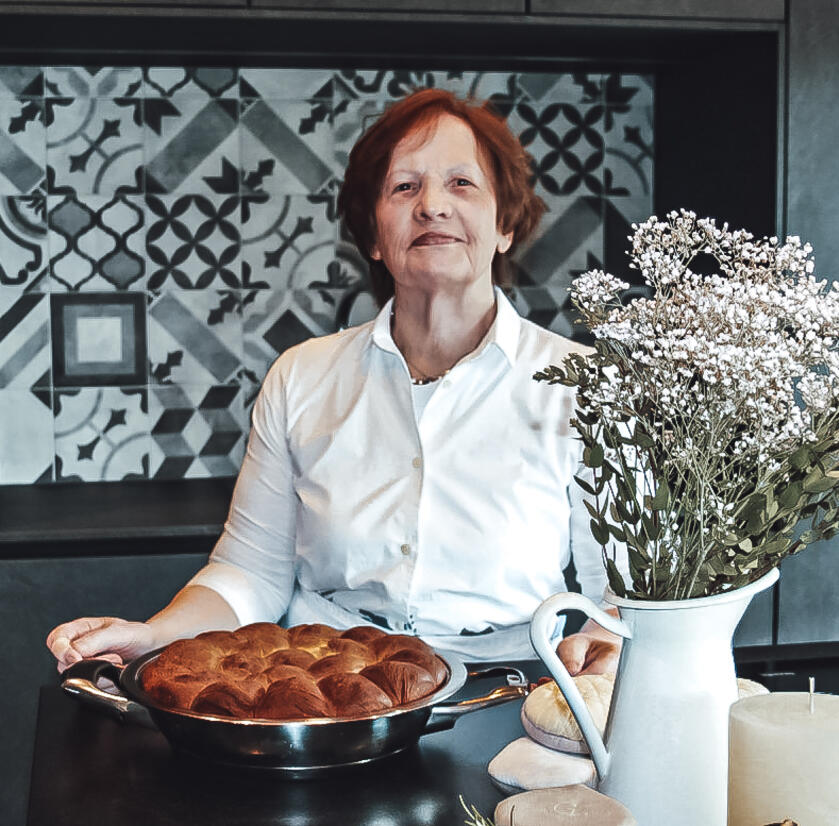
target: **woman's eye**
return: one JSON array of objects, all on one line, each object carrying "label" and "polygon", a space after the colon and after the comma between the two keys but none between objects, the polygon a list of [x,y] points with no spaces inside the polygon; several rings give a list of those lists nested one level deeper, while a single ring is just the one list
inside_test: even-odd
[{"label": "woman's eye", "polygon": [[394,189],[395,192],[401,192],[408,191],[412,186],[412,184],[408,182],[404,182],[396,185]]},{"label": "woman's eye", "polygon": [[465,178],[457,178],[455,180],[457,187],[466,186],[471,186],[472,184],[470,180]]}]

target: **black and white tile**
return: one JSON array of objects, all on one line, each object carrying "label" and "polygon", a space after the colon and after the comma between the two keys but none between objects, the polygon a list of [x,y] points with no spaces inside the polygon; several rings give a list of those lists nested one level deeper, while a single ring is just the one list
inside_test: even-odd
[{"label": "black and white tile", "polygon": [[0,395],[4,389],[48,389],[51,385],[50,307],[48,295],[36,293],[22,293],[0,286]]},{"label": "black and white tile", "polygon": [[170,97],[160,98],[149,97],[144,101],[145,183],[147,193],[171,193],[236,194],[239,190],[240,149],[239,130],[239,101],[235,98],[200,95],[193,91],[179,90]]},{"label": "black and white tile", "polygon": [[26,196],[0,196],[0,276],[0,291],[19,291],[43,291],[49,288],[48,242],[46,220],[46,198],[40,190]]},{"label": "black and white tile", "polygon": [[233,67],[146,67],[142,70],[145,96],[151,98],[155,97],[172,98],[184,93],[194,96],[216,98],[235,98],[238,94],[239,71]]},{"label": "black and white tile", "polygon": [[537,191],[550,208],[533,238],[510,262],[519,279],[511,297],[522,315],[559,333],[578,337],[567,289],[575,274],[600,266],[635,281],[624,255],[631,223],[651,214],[654,166],[653,82],[650,76],[612,73],[563,73],[311,68],[0,66],[0,423],[0,484],[135,478],[187,478],[235,474],[244,449],[248,418],[262,379],[275,357],[302,340],[370,320],[378,312],[369,290],[367,264],[335,217],[335,200],[351,146],[389,103],[421,85],[489,99],[531,152]]},{"label": "black and white tile", "polygon": [[116,293],[54,293],[50,296],[53,381],[55,387],[103,385],[143,385],[148,381],[145,304],[145,294],[137,292]]},{"label": "black and white tile", "polygon": [[351,292],[347,289],[327,289],[292,289],[284,291],[252,291],[243,303],[243,331],[244,363],[247,378],[253,381],[261,382],[269,367],[278,356],[291,347],[312,337],[325,335],[336,331],[339,327],[337,319],[342,306],[342,302]]},{"label": "black and white tile", "polygon": [[279,69],[250,67],[239,69],[239,98],[260,98],[293,101],[325,101],[331,103],[333,96],[333,80],[334,70],[329,68],[315,69]]},{"label": "black and white tile", "polygon": [[305,194],[318,191],[334,176],[333,141],[329,103],[321,101],[309,102],[259,98],[242,100],[240,118],[242,181],[242,192],[266,192],[272,195],[285,194]]},{"label": "black and white tile", "polygon": [[142,123],[135,118],[139,102],[124,98],[54,97],[45,99],[45,111],[47,146],[48,186],[51,193],[102,194],[106,195],[122,191],[138,191],[138,176],[142,169],[144,153]]},{"label": "black and white tile", "polygon": [[42,186],[46,175],[46,132],[44,120],[45,114],[44,101],[38,98],[0,97],[0,194],[28,194]]},{"label": "black and white tile", "polygon": [[335,226],[334,203],[331,197],[321,198],[314,196],[287,195],[257,200],[242,198],[242,282],[245,286],[278,290],[303,288],[311,284],[333,286],[329,279],[336,269],[331,266],[335,256]]},{"label": "black and white tile", "polygon": [[49,196],[47,200],[48,212],[50,267],[53,291],[105,290],[110,289],[122,290],[145,286],[146,264],[145,241],[145,204],[142,196],[122,194],[109,196]]},{"label": "black and white tile", "polygon": [[149,366],[151,384],[220,384],[235,381],[242,366],[242,299],[239,290],[220,291],[203,290],[198,292],[172,291],[151,294],[148,309]]},{"label": "black and white tile", "polygon": [[148,195],[146,199],[146,249],[149,273],[147,285],[150,290],[175,289],[236,288],[240,286],[240,256],[241,240],[239,200],[238,195],[197,194],[178,195]]},{"label": "black and white tile", "polygon": [[142,70],[138,67],[106,67],[56,66],[44,68],[44,80],[45,94],[51,97],[94,98],[116,98],[139,97],[142,92]]},{"label": "black and white tile", "polygon": [[238,384],[216,385],[187,385],[156,386],[151,389],[149,407],[151,440],[150,477],[157,479],[195,478],[236,475],[242,461],[247,423],[242,390]]},{"label": "black and white tile", "polygon": [[2,426],[2,437],[0,441],[0,484],[5,485],[53,482],[53,420],[50,391],[46,390],[37,394],[24,390],[7,387],[0,389],[0,422]]},{"label": "black and white tile", "polygon": [[41,67],[33,66],[0,66],[0,98],[16,97],[31,97],[38,98],[44,96],[44,72]]},{"label": "black and white tile", "polygon": [[148,478],[149,458],[151,439],[149,432],[148,391],[146,387],[85,387],[58,389],[53,394],[55,461],[55,481],[60,482],[113,481]]}]

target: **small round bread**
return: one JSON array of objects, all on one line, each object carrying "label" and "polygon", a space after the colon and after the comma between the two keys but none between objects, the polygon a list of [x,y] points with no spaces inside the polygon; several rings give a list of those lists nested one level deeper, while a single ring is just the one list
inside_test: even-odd
[{"label": "small round bread", "polygon": [[[252,716],[251,712],[255,699],[247,692],[238,686],[228,682],[216,681],[207,686],[195,696],[190,706],[190,710],[203,714],[244,718]],[[264,693],[264,689],[260,689],[260,693]]]},{"label": "small round bread", "polygon": [[[539,686],[531,692],[522,706],[521,719],[524,729],[533,740],[552,749],[573,753],[588,754],[588,747],[563,695],[554,680]],[[604,730],[614,685],[614,672],[600,675],[581,675],[572,678],[583,698],[601,735]]]},{"label": "small round bread", "polygon": [[291,666],[275,667],[274,679],[254,707],[253,716],[260,719],[289,720],[332,716],[332,708],[318,687],[316,681],[304,670]]},{"label": "small round bread", "polygon": [[373,682],[360,674],[349,673],[347,674],[331,674],[321,679],[318,683],[318,687],[331,704],[334,709],[340,710],[340,716],[361,717],[388,709],[395,705],[391,697]]},{"label": "small round bread", "polygon": [[426,670],[412,663],[393,660],[387,660],[367,667],[360,672],[362,676],[373,682],[383,690],[392,700],[394,705],[403,705],[411,703],[426,696],[435,690],[438,684],[434,677]]},{"label": "small round bread", "polygon": [[[526,733],[536,742],[549,748],[573,754],[588,754],[589,750],[576,721],[565,698],[553,680],[539,686],[533,690],[522,705],[521,720]],[[614,687],[615,673],[607,673],[600,675],[580,675],[572,678],[583,698],[601,735],[604,731]],[[765,687],[754,681],[738,678],[737,682],[739,698],[769,692]]]},{"label": "small round bread", "polygon": [[140,677],[143,688],[160,707],[239,719],[294,720],[321,718],[356,718],[408,704],[434,693],[449,678],[445,663],[422,640],[406,635],[389,635],[377,628],[361,626],[342,632],[322,624],[300,625],[287,630],[270,623],[257,623],[232,631],[205,632],[194,639],[174,642],[143,667]]}]

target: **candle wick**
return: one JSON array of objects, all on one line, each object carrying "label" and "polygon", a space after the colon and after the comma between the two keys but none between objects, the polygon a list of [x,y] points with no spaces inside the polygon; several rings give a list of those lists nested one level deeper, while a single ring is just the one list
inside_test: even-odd
[{"label": "candle wick", "polygon": [[812,675],[809,678],[809,712],[811,715],[814,714],[814,699],[815,679]]}]

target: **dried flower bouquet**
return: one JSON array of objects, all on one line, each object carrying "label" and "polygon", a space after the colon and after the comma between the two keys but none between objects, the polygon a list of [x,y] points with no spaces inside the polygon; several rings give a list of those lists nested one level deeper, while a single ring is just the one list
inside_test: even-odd
[{"label": "dried flower bouquet", "polygon": [[[683,210],[633,226],[631,266],[638,269],[653,295],[621,302],[620,295],[630,285],[602,271],[590,271],[574,281],[571,299],[596,339],[593,354],[569,356],[562,366],[550,366],[533,378],[576,388],[577,407],[574,424],[584,444],[584,460],[594,479],[576,478],[590,496],[591,531],[602,547],[611,588],[619,595],[661,601],[707,596],[748,584],[815,540],[831,538],[839,529],[839,284],[815,279],[811,247],[796,237],[759,239]],[[626,544],[633,587],[627,591],[614,560],[613,540]],[[706,276],[690,270],[698,255],[714,258],[719,272]]]}]

